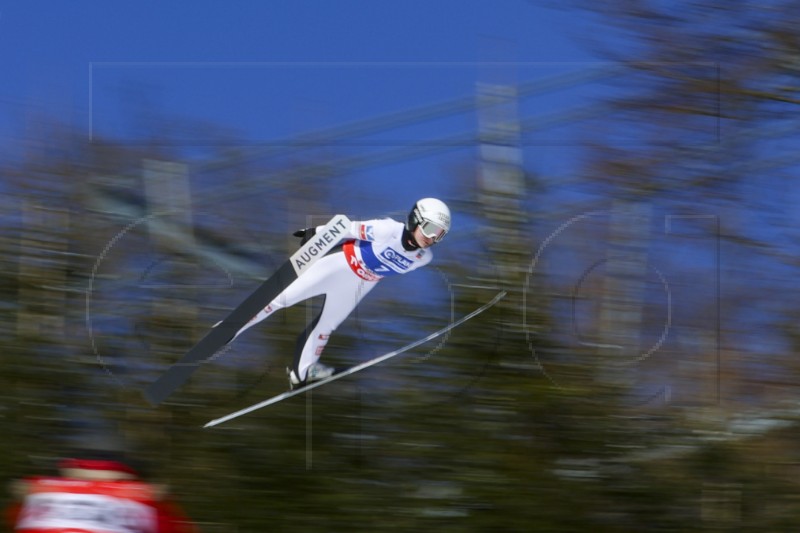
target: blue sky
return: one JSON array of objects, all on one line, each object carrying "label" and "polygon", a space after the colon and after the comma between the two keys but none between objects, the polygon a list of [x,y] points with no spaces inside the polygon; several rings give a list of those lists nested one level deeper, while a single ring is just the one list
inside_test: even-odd
[{"label": "blue sky", "polygon": [[[0,94],[0,156],[14,154],[26,139],[36,136],[35,117],[57,117],[92,139],[102,136],[123,142],[141,142],[142,122],[160,127],[175,118],[221,126],[245,146],[278,144],[298,134],[475,96],[477,81],[527,82],[596,65],[592,56],[580,47],[578,39],[589,32],[589,19],[580,12],[546,8],[549,3],[518,0],[411,0],[400,2],[360,0],[325,0],[209,2],[118,1],[114,2],[35,0],[28,2],[0,2],[0,68],[4,74]],[[471,187],[453,183],[452,169],[477,157],[477,146],[470,142],[461,148],[352,171],[335,191],[389,189],[402,180],[409,186],[402,196],[365,198],[370,205],[360,216],[373,216],[406,208],[418,193],[460,199],[472,198]],[[348,141],[348,155],[362,156],[382,148],[396,149],[415,143],[478,133],[474,110]],[[597,86],[583,87],[583,94],[568,86],[524,103],[523,114],[530,116],[583,104],[586,91],[597,92]],[[528,160],[556,172],[568,173],[564,147],[526,153]],[[220,139],[197,128],[175,134],[176,142],[213,144]],[[556,128],[543,140],[565,144]],[[543,141],[535,134],[527,140],[532,147]],[[344,195],[330,199],[335,204],[346,200]],[[511,65],[490,68],[496,61]]]},{"label": "blue sky", "polygon": [[[0,68],[4,74],[0,95],[0,111],[5,117],[2,135],[17,138],[23,134],[25,110],[54,114],[87,129],[92,109],[94,124],[107,130],[114,128],[113,106],[123,106],[124,95],[112,94],[120,84],[147,86],[168,110],[190,117],[224,121],[255,142],[337,121],[342,117],[360,118],[456,97],[469,90],[477,75],[475,63],[495,60],[550,63],[591,60],[572,39],[581,31],[572,13],[538,8],[541,3],[521,1],[446,0],[397,2],[356,0],[243,1],[239,2],[73,1],[34,1],[0,3]],[[294,122],[285,117],[270,121],[278,111],[293,111]]]}]

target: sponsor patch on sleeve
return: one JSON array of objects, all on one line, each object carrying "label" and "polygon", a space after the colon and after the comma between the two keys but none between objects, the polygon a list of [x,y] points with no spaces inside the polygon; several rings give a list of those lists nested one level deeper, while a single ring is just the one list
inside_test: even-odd
[{"label": "sponsor patch on sleeve", "polygon": [[360,240],[365,240],[374,241],[374,233],[373,226],[364,224],[360,224],[359,236]]}]

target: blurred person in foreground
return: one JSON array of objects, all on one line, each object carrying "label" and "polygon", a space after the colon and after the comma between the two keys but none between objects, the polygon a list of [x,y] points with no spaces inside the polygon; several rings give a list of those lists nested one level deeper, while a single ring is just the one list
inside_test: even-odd
[{"label": "blurred person in foreground", "polygon": [[7,517],[11,530],[22,533],[198,533],[197,529],[190,523],[178,506],[167,499],[164,487],[144,481],[134,469],[125,462],[92,454],[62,460],[58,466],[58,474],[52,477],[36,476],[16,481],[12,487],[17,500],[8,510]]}]

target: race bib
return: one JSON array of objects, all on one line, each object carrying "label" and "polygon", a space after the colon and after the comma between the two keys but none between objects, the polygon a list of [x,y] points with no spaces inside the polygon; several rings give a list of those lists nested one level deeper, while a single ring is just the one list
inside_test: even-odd
[{"label": "race bib", "polygon": [[26,498],[17,527],[18,530],[47,530],[62,531],[71,529],[96,533],[155,533],[157,525],[154,508],[132,500],[103,495],[55,492],[42,492],[30,495]]}]

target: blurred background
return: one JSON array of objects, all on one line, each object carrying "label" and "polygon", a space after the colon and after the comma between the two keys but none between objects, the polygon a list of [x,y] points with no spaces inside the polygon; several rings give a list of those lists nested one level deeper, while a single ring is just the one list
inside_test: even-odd
[{"label": "blurred background", "polygon": [[[795,2],[621,2],[450,1],[389,3],[342,0],[338,2],[138,4],[39,1],[0,7],[0,122],[2,338],[0,473],[6,481],[49,472],[71,449],[109,441],[169,491],[203,532],[384,530],[509,531],[793,531],[800,518],[797,376],[797,209],[800,12]],[[314,302],[284,311],[247,332],[161,407],[148,406],[140,392],[270,275],[299,245],[291,233],[343,212],[352,219],[405,218],[414,201],[427,195],[441,198],[453,209],[453,228],[429,268],[382,283],[332,337],[324,357],[329,364],[348,366],[418,340],[508,290],[502,302],[456,330],[388,363],[210,430],[200,429],[208,421],[283,391],[296,336],[314,314]]]}]

